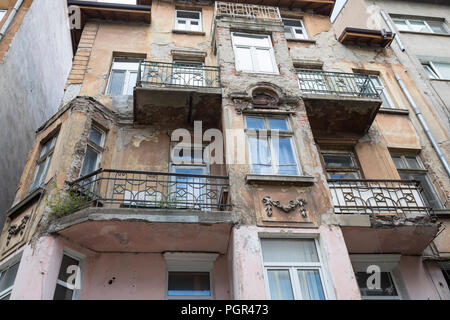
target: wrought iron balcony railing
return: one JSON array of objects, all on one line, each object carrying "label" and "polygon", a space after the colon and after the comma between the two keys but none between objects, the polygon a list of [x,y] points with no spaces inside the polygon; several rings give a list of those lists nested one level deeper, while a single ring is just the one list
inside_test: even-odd
[{"label": "wrought iron balcony railing", "polygon": [[369,75],[352,73],[329,72],[304,69],[297,69],[297,72],[302,93],[323,94],[369,98],[379,98],[379,94],[376,89]]},{"label": "wrought iron balcony railing", "polygon": [[101,169],[70,183],[71,190],[76,192],[88,205],[127,208],[181,209],[209,211],[221,211],[228,210],[231,206],[227,203],[228,183],[228,177],[222,176],[198,175],[135,171]]},{"label": "wrought iron balcony railing", "polygon": [[146,61],[142,61],[139,66],[137,78],[137,86],[143,86],[147,85],[164,87],[168,86],[185,87],[194,87],[217,88],[221,88],[219,67],[191,64],[169,63]]},{"label": "wrought iron balcony railing", "polygon": [[367,214],[371,215],[384,214],[398,215],[409,218],[430,213],[431,210],[422,194],[422,189],[418,181],[410,180],[355,180],[351,179],[343,180],[330,179],[328,182],[332,197],[335,213],[340,214]]},{"label": "wrought iron balcony railing", "polygon": [[235,18],[258,19],[275,21],[280,22],[282,21],[279,9],[277,7],[258,5],[240,3],[220,2],[215,2],[215,10],[214,17],[216,18],[224,16]]}]

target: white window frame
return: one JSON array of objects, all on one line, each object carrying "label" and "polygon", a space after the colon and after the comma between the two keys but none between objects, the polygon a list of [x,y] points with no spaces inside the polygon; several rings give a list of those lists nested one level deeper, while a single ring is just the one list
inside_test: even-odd
[{"label": "white window frame", "polygon": [[[272,74],[279,74],[279,71],[276,62],[275,58],[274,51],[270,35],[254,34],[238,32],[232,32],[232,42],[235,59],[235,65],[236,71],[247,73]],[[238,69],[237,64],[237,48],[243,48],[250,49],[250,51],[252,62],[252,70],[244,70]],[[245,37],[249,38],[253,36],[260,37],[264,37],[268,38],[270,45],[269,47],[256,46],[252,45],[237,45],[234,37]],[[261,71],[256,54],[256,49],[265,50],[269,50],[270,57],[272,64],[272,72],[265,71]]]},{"label": "white window frame", "polygon": [[[303,18],[291,19],[293,18],[282,18],[284,24],[285,19],[286,20],[294,21],[298,21],[301,23],[301,27],[285,26],[283,27],[285,28],[289,28],[292,35],[293,33],[294,37],[286,37],[286,39],[299,39],[308,40],[309,38],[308,34],[307,33],[305,25],[304,20]],[[297,28],[301,28],[303,32],[302,34],[297,34],[296,30],[295,29]]]},{"label": "white window frame", "polygon": [[0,23],[6,15],[8,11],[7,9],[0,9]]},{"label": "white window frame", "polygon": [[400,278],[399,280],[399,272],[395,272],[401,259],[401,255],[397,254],[350,254],[350,259],[355,273],[358,272],[367,272],[368,266],[372,265],[376,265],[380,267],[380,271],[389,273],[394,285],[398,295],[396,296],[363,296],[361,293],[362,300],[402,300],[408,298],[403,285]]},{"label": "white window frame", "polygon": [[[129,95],[128,90],[130,83],[131,74],[138,74],[139,70],[139,62],[144,59],[129,57],[114,57],[111,67],[110,73],[109,75],[107,88],[106,93],[108,95],[113,95],[110,93],[111,87],[111,79],[114,72],[125,72],[125,76],[121,95]],[[126,63],[129,64],[134,63],[138,64],[136,70],[128,68],[123,68],[114,64]]]},{"label": "white window frame", "polygon": [[[297,169],[297,175],[291,175],[296,176],[302,175],[302,170],[299,161],[297,149],[295,141],[295,136],[290,122],[289,117],[283,116],[272,116],[253,114],[246,114],[244,117],[244,121],[246,137],[246,143],[250,168],[252,174],[258,174],[253,171],[253,166],[251,158],[251,150],[250,146],[249,137],[253,137],[259,139],[260,133],[265,133],[267,138],[271,161],[272,175],[280,175],[276,173],[277,171],[276,160],[274,156],[275,155],[271,141],[271,133],[275,131],[269,129],[269,119],[276,119],[285,120],[289,131],[278,131],[279,138],[290,138],[292,149],[293,154]],[[247,129],[246,119],[247,117],[256,118],[263,118],[265,125],[265,129],[261,130],[251,129]]]},{"label": "white window frame", "polygon": [[[42,186],[45,182],[53,157],[54,152],[58,138],[58,133],[50,135],[50,137],[44,140],[40,143],[39,158],[36,160],[35,165],[33,177],[28,192],[31,192]],[[45,154],[41,155],[43,147],[48,143],[54,144]],[[38,172],[41,165],[44,165],[44,170],[40,179],[40,181],[36,181]]]},{"label": "white window frame", "polygon": [[[79,300],[81,296],[82,287],[84,276],[84,265],[86,257],[82,254],[78,252],[66,247],[63,251],[59,268],[58,269],[58,273],[57,277],[59,277],[59,274],[63,259],[64,255],[66,255],[78,261],[79,262],[80,278],[80,288],[78,289],[75,288],[73,291],[72,300]],[[58,284],[68,289],[68,284],[65,282],[57,278],[56,284]],[[56,290],[56,285],[55,287],[55,292]]]},{"label": "white window frame", "polygon": [[[174,29],[179,31],[198,32],[203,32],[203,26],[202,11],[200,10],[193,10],[175,9],[175,14]],[[178,18],[178,12],[181,12],[180,11],[184,12],[197,13],[199,14],[199,19],[183,18]],[[184,29],[179,27],[179,24],[178,19],[181,19],[186,20],[186,28]],[[199,26],[199,30],[192,30],[192,27],[191,22],[194,21],[198,21]]]},{"label": "white window frame", "polygon": [[89,135],[92,129],[96,130],[102,134],[101,140],[101,144],[99,145],[97,144],[93,141],[89,139],[89,136],[88,137],[87,145],[85,150],[85,154],[81,168],[79,176],[81,177],[82,171],[86,157],[87,149],[90,148],[96,153],[97,153],[97,158],[95,168],[96,168],[94,171],[98,170],[100,165],[102,156],[104,149],[104,145],[106,138],[106,133],[104,129],[95,124],[94,123],[89,131]]},{"label": "white window frame", "polygon": [[[267,270],[288,270],[290,277],[294,300],[302,300],[300,286],[298,276],[296,272],[298,270],[318,270],[320,275],[323,292],[324,292],[325,300],[333,299],[330,293],[330,287],[328,275],[326,270],[326,266],[323,260],[319,240],[312,233],[312,235],[297,237],[289,237],[277,236],[273,234],[268,235],[260,235],[261,257],[263,265],[265,287],[268,299],[272,299],[270,289]],[[319,262],[306,262],[298,263],[288,262],[282,263],[265,262],[262,254],[263,250],[262,245],[262,240],[314,240]]]},{"label": "white window frame", "polygon": [[[407,31],[423,33],[428,33],[445,34],[449,34],[450,32],[450,31],[448,27],[445,22],[446,21],[436,20],[426,20],[419,18],[416,19],[412,18],[403,18],[393,17],[392,19],[397,28],[400,32],[403,31]],[[434,31],[433,30],[428,23],[429,21],[438,22],[440,22],[446,32],[444,33],[438,33]],[[411,21],[419,22],[424,23],[425,27],[428,28],[426,32],[422,31],[418,31],[414,30],[414,26],[411,23]],[[403,21],[405,22],[407,27],[408,27],[408,30],[403,30],[399,29],[397,23],[396,25],[395,20]]]},{"label": "white window frame", "polygon": [[[17,263],[19,263],[19,268],[18,270],[19,272],[21,260],[24,248],[21,248],[20,250],[8,257],[0,263],[0,277],[2,276],[3,272],[11,267]],[[12,294],[12,290],[14,289],[14,285],[17,278],[17,274],[16,273],[16,278],[12,286],[0,292],[0,300],[7,296],[7,295]]]},{"label": "white window frame", "polygon": [[[447,78],[443,77],[439,70],[440,69],[436,67],[433,61],[425,61],[427,62],[422,62],[422,65],[427,73],[427,74],[430,79],[449,80],[450,80],[450,78]],[[427,72],[427,67],[433,74],[434,72],[435,77],[432,77],[428,71]],[[448,64],[450,67],[450,63],[444,62],[438,62],[444,64]]]},{"label": "white window frame", "polygon": [[[167,252],[163,254],[163,256],[166,262],[166,277],[165,300],[215,300],[214,275],[214,263],[219,255],[214,253],[205,253],[183,252]],[[191,295],[185,296],[168,296],[169,272],[202,272],[209,273],[210,287],[210,296],[195,296]]]},{"label": "white window frame", "polygon": [[388,105],[383,108],[394,109],[396,108],[394,103],[380,75],[369,75],[370,80],[371,79],[377,79],[374,81],[372,81],[373,86],[374,84],[375,90],[381,95],[379,96],[384,96],[383,102],[386,102]]}]

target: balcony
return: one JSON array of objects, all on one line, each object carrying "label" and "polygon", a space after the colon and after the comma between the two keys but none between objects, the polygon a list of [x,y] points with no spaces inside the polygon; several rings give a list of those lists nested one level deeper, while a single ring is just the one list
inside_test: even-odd
[{"label": "balcony", "polygon": [[278,22],[282,21],[280,13],[278,7],[258,5],[254,4],[235,3],[229,2],[215,2],[215,8],[214,15],[215,19],[223,17],[238,18],[257,20],[265,20]]},{"label": "balcony", "polygon": [[316,70],[297,69],[300,87],[305,105],[313,132],[316,137],[326,137],[340,133],[345,134],[349,133],[358,137],[364,135],[370,127],[382,102],[378,93],[369,76],[365,74],[332,72],[328,72]]},{"label": "balcony", "polygon": [[418,181],[396,180],[329,180],[328,182],[331,193],[336,219],[340,224],[348,250],[352,253],[387,253],[420,254],[437,234],[439,227],[433,218],[431,209],[422,195],[422,190]]},{"label": "balcony", "polygon": [[102,169],[68,184],[70,189],[78,196],[80,206],[76,212],[54,220],[49,228],[49,232],[59,234],[94,250],[102,252],[109,251],[126,251],[132,246],[134,252],[171,251],[191,251],[226,252],[231,227],[236,221],[228,199],[228,177],[222,176],[177,174],[161,172],[151,172]]},{"label": "balcony", "polygon": [[[142,124],[150,124],[155,123],[164,124],[164,120],[169,122],[166,124],[181,125],[193,122],[193,120],[202,120],[210,123],[213,127],[220,123],[221,97],[222,93],[219,68],[214,66],[204,66],[198,63],[187,64],[144,61],[140,63],[134,95],[134,117],[136,122]],[[166,115],[165,119],[160,118],[162,114]]]}]

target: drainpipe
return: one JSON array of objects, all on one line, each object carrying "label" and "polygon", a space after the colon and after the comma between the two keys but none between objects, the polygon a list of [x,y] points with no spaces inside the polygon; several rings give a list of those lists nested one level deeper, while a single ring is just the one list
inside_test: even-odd
[{"label": "drainpipe", "polygon": [[16,4],[15,5],[12,10],[3,26],[0,30],[0,41],[2,40],[12,22],[18,11],[24,0],[17,0]]},{"label": "drainpipe", "polygon": [[444,156],[442,151],[435,139],[432,133],[427,125],[423,116],[413,99],[405,85],[399,75],[395,73],[395,77],[398,83],[413,109],[419,121],[430,141],[445,169],[448,175],[450,176],[450,168],[448,163]]},{"label": "drainpipe", "polygon": [[400,38],[396,32],[395,33],[395,29],[392,24],[389,18],[382,8],[380,11],[380,13],[381,15],[384,20],[392,33],[393,33],[394,37],[402,52],[406,51],[405,50],[405,48],[402,43]]}]

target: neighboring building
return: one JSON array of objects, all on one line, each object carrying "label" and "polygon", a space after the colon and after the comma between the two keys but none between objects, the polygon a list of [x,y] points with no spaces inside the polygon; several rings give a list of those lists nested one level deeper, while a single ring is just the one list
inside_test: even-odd
[{"label": "neighboring building", "polygon": [[35,133],[39,126],[57,111],[64,92],[64,86],[71,67],[73,54],[70,45],[70,34],[65,1],[45,0],[34,1],[30,0],[0,0],[0,148],[1,152],[0,163],[0,227],[4,223],[6,212],[11,206],[28,153],[35,140]]},{"label": "neighboring building", "polygon": [[[431,213],[445,211],[450,182],[421,126],[417,122],[407,99],[393,76],[397,73],[415,97],[421,93],[389,46],[392,36],[379,31],[359,32],[376,40],[362,47],[338,42],[329,18],[335,1],[319,0],[281,0],[276,8],[271,0],[219,2],[211,1],[140,1],[135,5],[69,0],[69,4],[78,6],[82,15],[82,29],[71,32],[76,54],[66,87],[65,105],[39,129],[0,241],[0,299],[356,299],[450,299],[444,268],[449,236]],[[368,278],[375,270],[378,286],[371,288]],[[46,174],[32,175],[42,167],[48,168]]]}]

